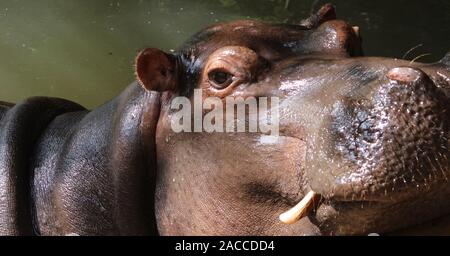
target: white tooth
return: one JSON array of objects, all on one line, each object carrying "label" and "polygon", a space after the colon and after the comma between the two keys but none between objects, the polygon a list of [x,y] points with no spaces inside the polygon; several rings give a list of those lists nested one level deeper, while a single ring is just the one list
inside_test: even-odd
[{"label": "white tooth", "polygon": [[280,213],[279,219],[284,223],[288,224],[292,224],[304,217],[307,216],[312,209],[316,200],[317,202],[320,196],[320,195],[315,192],[311,190],[306,195],[299,203],[292,208],[285,212],[281,214]]}]

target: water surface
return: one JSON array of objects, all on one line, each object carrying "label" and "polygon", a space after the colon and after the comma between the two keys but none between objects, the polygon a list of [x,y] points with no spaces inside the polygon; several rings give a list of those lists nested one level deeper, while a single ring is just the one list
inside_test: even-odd
[{"label": "water surface", "polygon": [[347,20],[353,25],[361,26],[365,55],[396,57],[401,58],[406,51],[417,45],[422,45],[405,58],[410,59],[422,54],[430,53],[420,61],[438,61],[450,47],[450,1],[445,0],[425,1],[388,0],[374,1],[340,0],[323,1],[311,0],[298,1],[290,0],[250,0],[246,1],[230,0],[122,0],[115,1],[105,0],[90,1],[86,0],[0,0],[0,100],[15,102],[31,96],[42,95],[67,98],[92,108],[110,99],[116,95],[133,80],[133,60],[139,50],[146,47],[156,47],[169,51],[174,49],[195,32],[210,24],[237,19],[256,19],[271,22],[295,22],[309,15],[312,9],[318,8],[322,3],[331,2],[336,5],[338,16]]}]

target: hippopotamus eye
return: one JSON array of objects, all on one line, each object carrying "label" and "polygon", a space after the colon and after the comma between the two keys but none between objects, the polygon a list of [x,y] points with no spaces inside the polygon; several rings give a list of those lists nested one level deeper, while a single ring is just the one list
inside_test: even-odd
[{"label": "hippopotamus eye", "polygon": [[223,89],[230,85],[233,81],[233,75],[224,71],[218,70],[214,70],[210,72],[209,71],[208,77],[211,83],[211,85],[217,89]]},{"label": "hippopotamus eye", "polygon": [[261,59],[257,53],[251,49],[243,46],[225,46],[216,50],[208,56],[205,62],[200,81],[200,85],[208,94],[220,97],[224,97],[231,94],[236,90],[244,88],[246,86],[242,86],[252,81],[255,75],[259,72],[261,65]]}]

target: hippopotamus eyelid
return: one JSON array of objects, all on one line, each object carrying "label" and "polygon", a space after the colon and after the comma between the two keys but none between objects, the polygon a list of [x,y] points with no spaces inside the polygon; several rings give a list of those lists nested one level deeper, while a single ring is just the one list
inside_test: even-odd
[{"label": "hippopotamus eyelid", "polygon": [[212,86],[216,88],[217,89],[223,89],[227,87],[232,84],[234,76],[228,72],[224,70],[218,69],[217,69],[210,71],[208,74],[208,78]]}]

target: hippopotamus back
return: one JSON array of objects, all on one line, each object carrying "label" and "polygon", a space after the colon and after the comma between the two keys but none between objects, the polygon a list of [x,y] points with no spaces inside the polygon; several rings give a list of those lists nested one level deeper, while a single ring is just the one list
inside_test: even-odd
[{"label": "hippopotamus back", "polygon": [[[146,156],[143,152],[151,151],[153,138],[155,129],[152,125],[154,116],[158,107],[152,107],[159,102],[159,96],[155,93],[147,92],[134,82],[117,97],[92,111],[87,110],[81,106],[68,100],[44,97],[30,98],[15,105],[3,103],[0,106],[0,234],[6,235],[55,234],[151,234],[154,230],[149,211],[152,207],[151,188],[147,176],[152,173],[152,156]],[[140,143],[142,138],[147,143]]]},{"label": "hippopotamus back", "polygon": [[36,97],[25,100],[15,105],[4,103],[0,103],[0,207],[1,211],[0,220],[0,233],[11,235],[32,233],[31,216],[31,206],[29,189],[30,179],[29,160],[33,151],[34,145],[41,134],[50,121],[56,116],[66,112],[80,110],[84,109],[79,105],[69,101],[55,98]]}]

